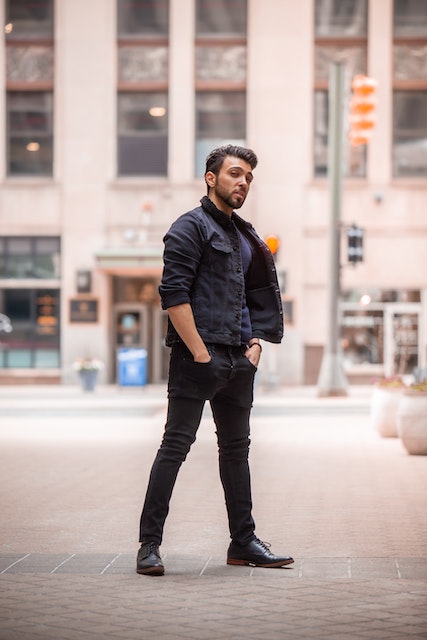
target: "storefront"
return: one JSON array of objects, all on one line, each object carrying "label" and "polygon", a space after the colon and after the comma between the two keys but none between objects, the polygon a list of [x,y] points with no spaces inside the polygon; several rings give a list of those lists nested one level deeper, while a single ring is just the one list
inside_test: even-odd
[{"label": "storefront", "polygon": [[0,369],[2,381],[39,377],[54,381],[60,379],[60,282],[59,278],[60,246],[59,237],[2,237],[0,241],[0,310],[3,320],[0,326]]},{"label": "storefront", "polygon": [[147,380],[151,383],[158,383],[166,380],[168,367],[169,351],[164,345],[164,337],[166,332],[167,314],[161,309],[158,288],[159,280],[154,277],[135,277],[113,276],[112,281],[113,302],[112,309],[112,339],[113,351],[110,355],[115,364],[113,368],[113,377],[117,380],[117,363],[116,354],[120,348],[144,348],[147,352]]},{"label": "storefront", "polygon": [[362,291],[354,290],[345,292],[340,307],[341,340],[345,371],[350,380],[365,383],[379,375],[410,375],[422,362],[422,310],[420,290],[370,290]]}]

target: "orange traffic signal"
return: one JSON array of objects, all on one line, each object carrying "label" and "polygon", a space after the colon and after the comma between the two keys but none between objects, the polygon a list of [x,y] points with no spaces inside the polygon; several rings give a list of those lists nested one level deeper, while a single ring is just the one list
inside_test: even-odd
[{"label": "orange traffic signal", "polygon": [[377,82],[375,79],[362,75],[356,75],[353,80],[351,85],[353,93],[350,103],[350,123],[349,138],[352,145],[356,146],[368,143],[372,137],[372,133],[376,123],[376,112],[377,100],[376,96]]},{"label": "orange traffic signal", "polygon": [[278,236],[274,235],[269,235],[265,238],[265,242],[273,255],[274,256],[276,255],[280,246],[280,240]]}]

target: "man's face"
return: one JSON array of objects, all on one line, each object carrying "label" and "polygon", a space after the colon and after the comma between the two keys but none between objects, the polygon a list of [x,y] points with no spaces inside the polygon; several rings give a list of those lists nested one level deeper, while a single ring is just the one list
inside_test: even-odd
[{"label": "man's face", "polygon": [[209,197],[219,209],[230,215],[233,209],[238,209],[243,205],[249,190],[253,177],[251,166],[244,160],[231,156],[227,156],[224,161],[222,166],[217,176],[211,172],[206,173],[206,179],[210,190]]}]

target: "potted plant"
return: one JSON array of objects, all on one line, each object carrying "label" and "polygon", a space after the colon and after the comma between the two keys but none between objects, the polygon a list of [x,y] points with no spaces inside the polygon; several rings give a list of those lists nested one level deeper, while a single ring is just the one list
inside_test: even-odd
[{"label": "potted plant", "polygon": [[408,453],[416,455],[427,455],[427,381],[410,384],[404,391],[400,401],[397,416],[397,428],[398,434],[402,442]]},{"label": "potted plant", "polygon": [[372,380],[375,385],[372,393],[370,417],[372,425],[382,437],[397,437],[397,413],[402,393],[406,386],[402,378],[397,375]]},{"label": "potted plant", "polygon": [[101,360],[90,358],[78,358],[73,364],[73,369],[77,371],[81,385],[84,391],[92,391],[95,389],[98,378],[99,370],[103,368],[103,364]]}]

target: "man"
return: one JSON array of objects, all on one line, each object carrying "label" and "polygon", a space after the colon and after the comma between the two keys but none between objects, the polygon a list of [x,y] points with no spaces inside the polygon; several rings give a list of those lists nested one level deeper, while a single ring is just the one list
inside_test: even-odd
[{"label": "man", "polygon": [[164,238],[164,271],[159,289],[163,308],[168,310],[168,327],[166,343],[171,349],[168,389],[168,410],[164,436],[152,468],[140,523],[140,547],[137,559],[137,573],[151,575],[163,575],[164,567],[159,550],[174,484],[180,467],[195,440],[205,401],[210,400],[218,440],[220,477],[224,490],[231,540],[227,555],[227,564],[278,567],[293,563],[292,557],[272,555],[268,545],[255,537],[248,458],[250,439],[249,420],[253,398],[253,381],[262,350],[260,338],[278,344],[283,337],[283,316],[279,289],[272,255],[249,223],[233,212],[242,206],[250,188],[257,159],[252,150],[228,144],[212,151],[206,161],[205,179],[208,195],[202,198],[201,205],[181,216],[174,222]]}]

